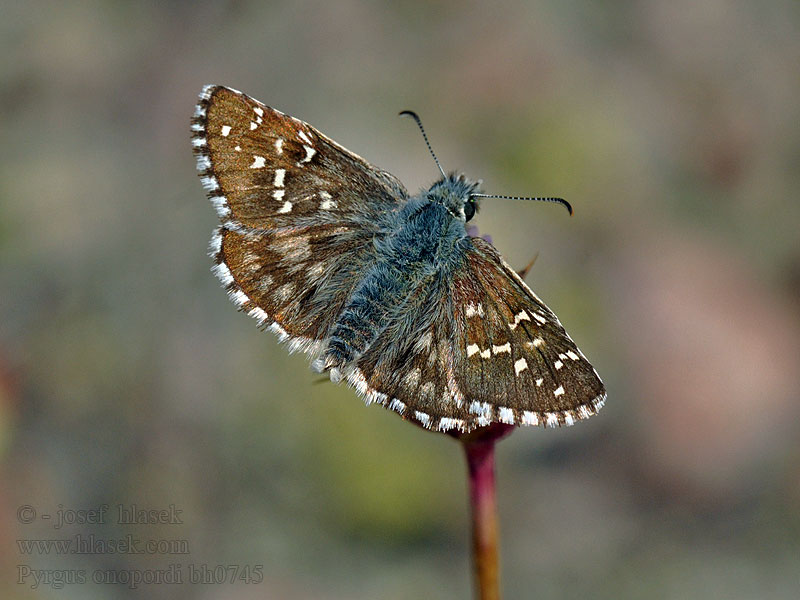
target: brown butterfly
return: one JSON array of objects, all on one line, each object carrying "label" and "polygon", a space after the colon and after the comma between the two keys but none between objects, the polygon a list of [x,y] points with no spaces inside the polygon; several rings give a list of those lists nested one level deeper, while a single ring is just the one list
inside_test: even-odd
[{"label": "brown butterfly", "polygon": [[200,176],[221,221],[211,241],[214,270],[237,306],[288,343],[290,351],[301,350],[311,355],[313,369],[347,381],[370,403],[376,402],[431,429],[468,431],[495,422],[523,425],[567,426],[597,413],[607,396],[598,374],[566,332],[553,312],[539,299],[487,241],[467,235],[465,224],[475,215],[480,197],[477,185],[459,174],[446,174],[429,188],[412,197],[394,176],[375,167],[306,124],[228,87],[205,86],[192,121],[192,142]]}]

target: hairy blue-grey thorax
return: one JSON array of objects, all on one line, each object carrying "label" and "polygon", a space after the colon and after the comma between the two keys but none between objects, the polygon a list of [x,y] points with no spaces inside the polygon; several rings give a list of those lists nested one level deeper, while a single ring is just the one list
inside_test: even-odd
[{"label": "hairy blue-grey thorax", "polygon": [[463,252],[456,251],[458,244],[467,242],[465,223],[474,213],[474,200],[469,195],[477,190],[477,184],[471,183],[462,176],[450,175],[408,201],[399,213],[392,215],[386,223],[386,234],[375,240],[378,260],[364,275],[362,282],[355,291],[331,331],[325,362],[327,366],[341,366],[355,359],[367,349],[387,324],[387,320],[402,306],[404,314],[414,314],[425,307],[414,305],[425,301],[416,291],[429,284],[432,278],[447,278],[459,265]]}]

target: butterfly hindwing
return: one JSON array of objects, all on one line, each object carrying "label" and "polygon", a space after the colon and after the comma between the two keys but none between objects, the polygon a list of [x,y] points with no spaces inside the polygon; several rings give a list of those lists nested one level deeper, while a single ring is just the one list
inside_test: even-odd
[{"label": "butterfly hindwing", "polygon": [[368,402],[378,402],[408,418],[418,421],[426,427],[441,430],[455,429],[465,431],[474,428],[474,420],[468,412],[464,397],[457,388],[455,373],[456,368],[452,325],[454,312],[450,284],[445,277],[431,277],[424,281],[388,316],[386,326],[348,374],[349,380],[366,398]]},{"label": "butterfly hindwing", "polygon": [[211,250],[216,262],[215,272],[233,300],[241,309],[257,319],[262,327],[270,327],[283,338],[287,335],[292,347],[314,353],[358,281],[362,268],[373,260],[372,238],[359,228],[312,226],[297,230],[257,231],[241,232],[220,227],[212,237]]}]

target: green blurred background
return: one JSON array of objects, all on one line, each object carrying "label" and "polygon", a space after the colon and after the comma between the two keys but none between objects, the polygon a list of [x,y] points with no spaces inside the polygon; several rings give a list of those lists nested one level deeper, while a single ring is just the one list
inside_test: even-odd
[{"label": "green blurred background", "polygon": [[[364,407],[349,388],[316,383],[303,358],[290,355],[229,302],[210,271],[206,248],[216,218],[195,175],[188,122],[203,83],[228,84],[304,120],[417,189],[434,181],[436,169],[414,125],[395,116],[402,108],[419,111],[445,169],[462,169],[494,193],[564,196],[577,210],[573,219],[555,206],[487,200],[476,222],[515,267],[540,254],[528,280],[555,311],[607,382],[609,400],[600,415],[566,430],[520,429],[498,447],[498,475],[504,591],[507,598],[800,598],[800,108],[800,4],[790,0],[756,3],[739,0],[585,2],[552,0],[533,2],[4,2],[0,5],[0,593],[4,598],[459,599],[471,596],[464,466],[456,441],[418,429],[379,407]],[[160,570],[173,565],[264,565],[261,584],[126,585],[18,583],[20,565],[42,570]],[[24,555],[17,541],[78,535],[187,540],[191,554]],[[183,525],[69,525],[57,531],[45,520],[22,524],[17,508],[30,504],[39,514],[120,504],[181,509]]]}]

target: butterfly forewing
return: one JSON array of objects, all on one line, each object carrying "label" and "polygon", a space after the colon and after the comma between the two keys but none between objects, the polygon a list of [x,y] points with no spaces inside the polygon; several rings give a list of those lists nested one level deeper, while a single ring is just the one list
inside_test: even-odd
[{"label": "butterfly forewing", "polygon": [[506,263],[489,243],[479,238],[472,238],[473,249],[466,253],[467,267],[459,273],[459,281],[454,287],[455,321],[463,324],[463,337],[459,337],[457,380],[465,396],[482,403],[482,407],[473,407],[476,411],[483,410],[491,419],[511,423],[553,425],[568,424],[595,414],[605,400],[605,389],[595,370],[571,339],[557,318]]},{"label": "butterfly forewing", "polygon": [[344,220],[353,220],[366,224],[376,222],[375,217],[396,207],[406,196],[405,189],[396,179],[343,148],[306,123],[275,110],[242,93],[220,86],[207,86],[201,95],[192,124],[194,149],[203,183],[223,223],[229,228],[273,229],[307,224],[334,223]]},{"label": "butterfly forewing", "polygon": [[423,282],[389,318],[386,328],[360,359],[349,380],[372,401],[377,401],[432,429],[468,431],[495,421],[521,425],[568,425],[595,414],[604,400],[606,390],[594,370],[566,333],[556,317],[503,261],[497,252],[484,240],[472,238],[465,245],[465,262],[446,277],[435,277]]}]

